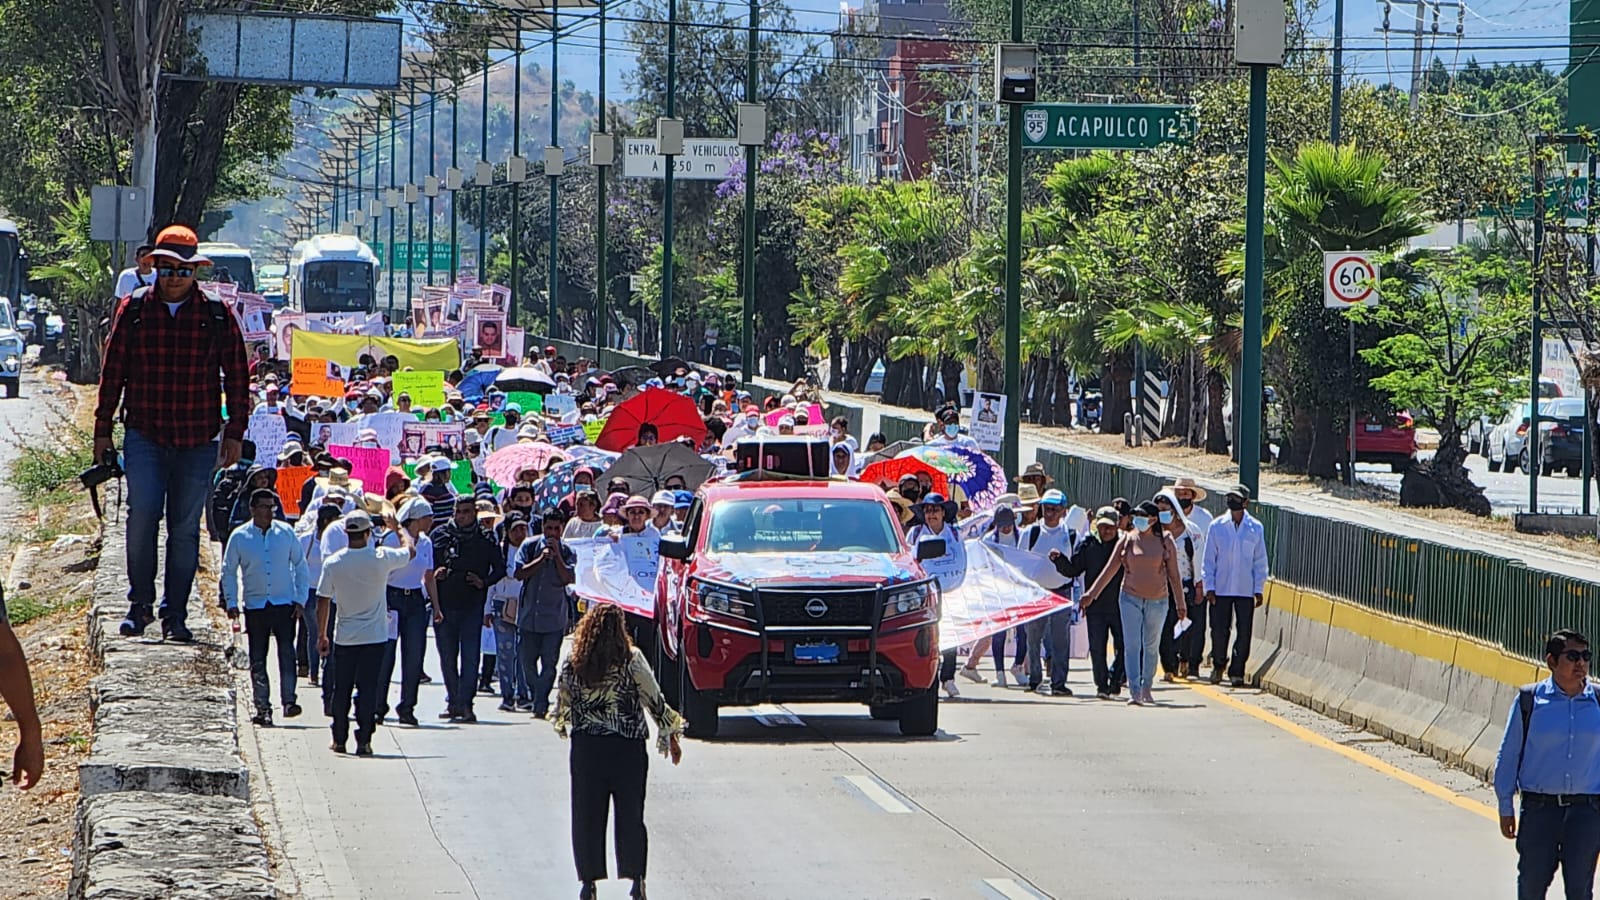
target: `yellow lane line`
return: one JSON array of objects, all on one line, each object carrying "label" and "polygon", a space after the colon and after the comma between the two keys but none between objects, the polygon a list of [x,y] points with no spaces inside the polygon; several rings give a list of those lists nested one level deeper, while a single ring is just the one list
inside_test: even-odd
[{"label": "yellow lane line", "polygon": [[1429,795],[1489,820],[1498,822],[1499,818],[1496,808],[1463,795],[1348,746],[1338,743],[1260,707],[1244,702],[1208,685],[1189,683],[1189,688],[1204,697],[1237,710],[1288,733],[1304,742],[1340,755]]}]

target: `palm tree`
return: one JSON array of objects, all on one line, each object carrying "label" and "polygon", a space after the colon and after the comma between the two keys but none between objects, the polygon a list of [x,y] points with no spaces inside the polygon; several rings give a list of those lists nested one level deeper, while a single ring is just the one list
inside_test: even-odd
[{"label": "palm tree", "polygon": [[[1343,423],[1353,390],[1361,398],[1371,397],[1362,365],[1352,368],[1348,359],[1347,326],[1342,313],[1323,309],[1322,252],[1335,250],[1388,251],[1426,231],[1426,214],[1418,191],[1386,177],[1387,156],[1379,152],[1315,142],[1301,147],[1292,159],[1276,158],[1268,179],[1265,224],[1267,308],[1288,339],[1283,344],[1289,383],[1279,385],[1293,419],[1281,456],[1290,469],[1302,469],[1315,477],[1334,477],[1345,446]],[[1238,277],[1243,270],[1242,247],[1225,260],[1224,273]]]},{"label": "palm tree", "polygon": [[32,269],[33,278],[58,282],[58,299],[73,317],[76,352],[69,376],[75,383],[90,383],[98,378],[101,365],[101,351],[114,303],[115,275],[110,245],[90,239],[90,199],[86,194],[64,200],[62,211],[51,220],[55,240],[49,252],[57,262]]}]

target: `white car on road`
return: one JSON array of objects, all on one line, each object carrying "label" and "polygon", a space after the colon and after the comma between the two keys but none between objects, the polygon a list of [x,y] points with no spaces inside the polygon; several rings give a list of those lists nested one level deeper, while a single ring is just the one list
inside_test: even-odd
[{"label": "white car on road", "polygon": [[[1490,472],[1513,472],[1524,463],[1522,459],[1531,418],[1531,400],[1525,398],[1512,404],[1509,410],[1493,427],[1487,435],[1485,454],[1488,458],[1488,468]],[[1541,415],[1545,407],[1541,404]]]}]

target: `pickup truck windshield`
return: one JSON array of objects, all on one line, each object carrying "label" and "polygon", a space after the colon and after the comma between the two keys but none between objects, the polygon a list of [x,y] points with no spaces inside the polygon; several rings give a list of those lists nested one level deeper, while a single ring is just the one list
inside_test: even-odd
[{"label": "pickup truck windshield", "polygon": [[868,499],[792,498],[729,499],[711,507],[708,549],[712,552],[752,553],[757,552],[846,552],[893,553],[900,551],[899,541],[884,504]]}]

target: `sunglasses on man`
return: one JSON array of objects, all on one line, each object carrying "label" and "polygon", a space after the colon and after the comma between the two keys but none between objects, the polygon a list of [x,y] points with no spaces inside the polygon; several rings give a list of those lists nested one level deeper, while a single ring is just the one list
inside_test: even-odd
[{"label": "sunglasses on man", "polygon": [[1569,662],[1590,662],[1592,658],[1592,650],[1584,649],[1586,650],[1565,650],[1560,655]]},{"label": "sunglasses on man", "polygon": [[184,278],[192,277],[195,272],[195,268],[186,266],[176,267],[164,266],[166,267],[157,267],[155,271],[159,277],[169,278],[173,277]]}]

